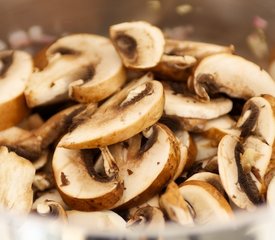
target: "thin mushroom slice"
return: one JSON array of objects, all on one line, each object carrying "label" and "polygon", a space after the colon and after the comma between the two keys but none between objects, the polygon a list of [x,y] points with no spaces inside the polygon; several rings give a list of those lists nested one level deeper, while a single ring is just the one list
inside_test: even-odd
[{"label": "thin mushroom slice", "polygon": [[233,213],[231,207],[221,193],[214,187],[210,184],[202,181],[196,180],[191,180],[183,183],[179,188],[180,192],[183,197],[190,205],[195,213],[194,222],[198,224],[202,224],[218,222],[225,222],[233,219]]},{"label": "thin mushroom slice", "polygon": [[7,50],[3,51],[0,51],[0,87],[1,91],[0,98],[0,112],[1,116],[0,121],[0,130],[8,128],[17,124],[21,121],[27,116],[29,112],[25,99],[24,94],[24,90],[31,75],[33,70],[33,64],[32,59],[30,55],[22,51],[14,51]]},{"label": "thin mushroom slice", "polygon": [[[150,135],[146,137],[142,136],[140,148],[137,143],[135,149],[135,154],[131,154],[130,158],[128,154],[132,147],[129,141],[110,146],[110,150],[116,160],[119,170],[119,175],[124,181],[124,191],[122,196],[118,202],[112,207],[115,208],[124,209],[138,205],[143,203],[161,191],[168,182],[173,179],[179,164],[180,158],[180,152],[178,142],[171,131],[165,126],[161,124],[156,124],[150,128]],[[137,134],[134,138],[139,136]]]},{"label": "thin mushroom slice", "polygon": [[234,46],[230,45],[231,46],[224,46],[207,43],[190,41],[183,41],[168,39],[166,39],[165,50],[165,54],[175,56],[191,56],[195,58],[199,61],[206,57],[216,54],[223,53],[229,53],[229,54],[234,52]]},{"label": "thin mushroom slice", "polygon": [[210,139],[198,134],[199,135],[193,135],[193,139],[196,146],[197,152],[195,161],[203,161],[203,160],[211,158],[217,155],[217,150],[219,142],[216,141],[216,139]]},{"label": "thin mushroom slice", "polygon": [[114,25],[110,27],[110,37],[122,60],[124,65],[129,68],[140,69],[145,69],[154,67],[158,64],[162,56],[164,50],[164,46],[165,42],[164,37],[160,29],[145,22],[140,21],[136,22],[127,22],[119,24]]},{"label": "thin mushroom slice", "polygon": [[86,148],[94,148],[108,145],[123,141],[130,138],[140,132],[154,124],[162,115],[164,103],[164,97],[162,84],[157,81],[150,81],[146,76],[131,83],[98,108],[91,118],[88,118],[82,121],[71,131],[64,136],[60,141],[59,146],[73,149]]},{"label": "thin mushroom slice", "polygon": [[161,210],[158,208],[150,206],[144,206],[146,207],[139,208],[135,213],[131,219],[127,222],[127,228],[140,229],[145,229],[148,231],[159,231],[164,229],[165,227],[165,221],[164,216]]},{"label": "thin mushroom slice", "polygon": [[109,39],[95,35],[89,34],[73,34],[59,39],[55,42],[45,51],[44,56],[45,66],[33,73],[26,87],[25,94],[28,106],[33,107],[67,100],[69,96],[74,99],[80,102],[97,102],[106,98],[118,90],[124,83],[126,79],[125,73],[120,59]]},{"label": "thin mushroom slice", "polygon": [[125,231],[126,229],[126,223],[124,219],[116,213],[112,211],[107,210],[103,211],[85,212],[84,212],[73,210],[66,212],[68,217],[68,222],[71,226],[75,226],[84,227],[89,230],[98,232],[102,231],[106,232],[107,231]]},{"label": "thin mushroom slice", "polygon": [[202,102],[190,96],[186,96],[183,94],[176,93],[171,89],[165,88],[165,103],[164,110],[165,114],[170,115],[175,115],[179,117],[189,118],[208,119],[213,119],[223,115],[231,111],[233,105],[231,99],[221,98],[212,99],[208,102]]},{"label": "thin mushroom slice", "polygon": [[[253,97],[246,102],[243,108],[242,114],[237,123],[237,127],[239,127],[241,131],[241,137],[245,138],[250,135],[254,135],[259,137],[263,141],[272,146],[274,141],[275,135],[275,110],[274,113],[271,103],[263,97]],[[266,96],[270,101],[275,99],[271,96]]]},{"label": "thin mushroom slice", "polygon": [[232,97],[246,99],[263,94],[269,94],[274,96],[275,88],[275,81],[270,77],[268,73],[255,64],[239,56],[228,54],[216,54],[203,59],[196,68],[192,79],[191,80],[193,84],[195,93],[202,99],[208,101],[210,100],[210,96],[217,93],[224,93]]},{"label": "thin mushroom slice", "polygon": [[255,152],[254,148],[247,148],[246,153],[244,147],[235,136],[227,135],[221,139],[218,149],[218,163],[220,176],[223,186],[229,197],[239,208],[250,210],[254,210],[256,204],[260,204],[262,201],[259,190],[256,184],[257,179],[255,179],[251,173],[252,166],[254,165],[256,160],[255,158],[260,156]]},{"label": "thin mushroom slice", "polygon": [[169,219],[184,226],[193,226],[194,224],[193,217],[187,203],[183,198],[181,194],[177,185],[173,182],[171,182],[167,187],[165,193],[161,195],[160,199],[160,203],[161,209],[165,212]]},{"label": "thin mushroom slice", "polygon": [[52,163],[53,172],[57,188],[62,198],[67,205],[73,209],[84,211],[93,211],[111,208],[121,197],[123,190],[123,184],[118,177],[116,166],[109,164],[112,159],[106,159],[106,154],[104,157],[104,161],[113,171],[112,176],[108,176],[104,170],[99,172],[96,171],[94,167],[94,163],[99,155],[99,152],[95,150],[71,150],[57,147],[55,150]]},{"label": "thin mushroom slice", "polygon": [[12,152],[9,152],[7,148],[2,146],[0,149],[0,180],[2,184],[0,186],[0,208],[3,210],[8,210],[17,213],[23,214],[27,214],[31,209],[33,201],[33,197],[32,184],[34,177],[35,173],[35,169],[29,161],[19,156]]}]

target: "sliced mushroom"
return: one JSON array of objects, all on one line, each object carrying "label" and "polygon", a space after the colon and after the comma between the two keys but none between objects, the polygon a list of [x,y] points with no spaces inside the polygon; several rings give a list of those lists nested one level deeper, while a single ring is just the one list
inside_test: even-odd
[{"label": "sliced mushroom", "polygon": [[138,22],[127,22],[119,24],[114,25],[110,27],[110,37],[123,62],[124,65],[129,68],[140,69],[144,69],[151,68],[157,65],[160,60],[164,50],[164,46],[165,42],[164,37],[160,29],[145,22],[140,21]]},{"label": "sliced mushroom", "polygon": [[100,232],[101,231],[125,231],[126,229],[126,223],[124,219],[114,212],[112,211],[104,211],[86,212],[82,212],[74,210],[70,210],[72,211],[67,211],[68,221],[68,223],[72,226],[79,226],[83,228],[83,227],[92,231]]},{"label": "sliced mushroom", "polygon": [[274,173],[272,178],[269,183],[267,189],[266,200],[268,205],[274,209],[275,209],[275,173]]},{"label": "sliced mushroom", "polygon": [[76,34],[67,36],[61,38],[52,44],[45,52],[44,56],[45,60],[44,68],[36,71],[32,75],[25,91],[25,94],[28,106],[33,107],[62,101],[68,99],[69,96],[80,102],[97,102],[106,98],[115,92],[124,84],[126,77],[123,67],[118,55],[115,50],[110,41],[106,38],[90,34]]},{"label": "sliced mushroom", "polygon": [[155,124],[151,128],[147,137],[144,137],[144,133],[137,135],[125,142],[110,146],[110,150],[116,160],[119,170],[119,174],[124,182],[124,191],[122,196],[119,201],[115,204],[113,208],[118,208],[123,209],[144,203],[145,202],[163,189],[169,180],[172,180],[178,167],[180,159],[180,150],[178,144],[178,142],[169,129],[165,126],[161,124]]},{"label": "sliced mushroom", "polygon": [[31,163],[27,160],[19,156],[12,152],[9,152],[7,148],[2,146],[0,149],[0,182],[2,183],[0,186],[0,208],[3,210],[7,210],[18,213],[22,214],[26,214],[31,210],[33,199],[32,183],[35,175],[35,170]]},{"label": "sliced mushroom", "polygon": [[17,141],[21,139],[23,139],[29,137],[31,134],[31,132],[23,129],[19,127],[15,126],[8,128],[4,130],[0,131],[0,144],[3,145],[12,145]]},{"label": "sliced mushroom", "polygon": [[192,68],[197,62],[197,61],[194,57],[190,56],[176,56],[166,55],[164,54],[161,59],[159,63],[155,67],[151,69],[158,78],[162,79],[166,79],[182,81],[187,81],[192,72]]},{"label": "sliced mushroom", "polygon": [[194,225],[193,217],[188,206],[188,204],[183,198],[181,194],[177,185],[173,182],[171,182],[167,187],[165,193],[161,195],[160,199],[160,203],[161,209],[165,212],[169,219],[184,226],[190,226]]},{"label": "sliced mushroom", "polygon": [[234,46],[230,45],[231,46],[224,46],[207,43],[190,41],[181,41],[177,40],[167,39],[166,42],[165,48],[165,52],[167,55],[178,56],[190,56],[194,57],[199,61],[206,57],[216,54],[223,53],[233,53],[234,51]]},{"label": "sliced mushroom", "polygon": [[0,87],[1,91],[0,98],[0,112],[1,116],[0,121],[0,130],[8,128],[15,125],[21,121],[28,115],[29,111],[26,105],[24,94],[24,90],[33,70],[33,64],[32,59],[30,55],[24,52],[20,51],[14,51],[7,50],[3,51],[0,51]]},{"label": "sliced mushroom", "polygon": [[211,102],[202,102],[197,100],[193,97],[187,96],[182,95],[184,94],[176,94],[173,90],[166,88],[165,91],[165,104],[164,108],[165,114],[170,115],[175,115],[181,117],[190,118],[207,119],[211,119],[216,118],[225,114],[231,111],[233,105],[231,100],[224,98],[211,99]]},{"label": "sliced mushroom", "polygon": [[195,134],[197,135],[193,135],[193,139],[196,146],[197,152],[195,161],[203,161],[204,159],[208,159],[213,157],[217,155],[217,150],[219,142],[215,139],[205,138],[204,136]]},{"label": "sliced mushroom", "polygon": [[121,197],[123,192],[123,184],[118,175],[118,168],[111,158],[107,154],[102,154],[104,160],[104,164],[108,166],[109,176],[104,168],[102,172],[97,172],[94,167],[94,164],[99,154],[97,150],[71,150],[58,147],[55,150],[52,162],[53,173],[59,193],[66,204],[73,209],[83,211],[91,211],[111,208]]},{"label": "sliced mushroom", "polygon": [[65,135],[60,141],[59,146],[75,149],[84,148],[94,148],[108,145],[123,141],[131,137],[157,122],[161,116],[163,111],[164,99],[163,88],[160,82],[148,80],[148,76],[146,76],[131,83],[118,93],[112,97],[97,109],[92,118],[87,117],[84,121],[82,121],[70,132]]},{"label": "sliced mushroom", "polygon": [[136,229],[145,229],[148,231],[159,231],[164,229],[165,225],[165,220],[162,211],[158,208],[150,206],[144,206],[146,207],[139,208],[135,213],[133,217],[127,222],[127,227],[129,228],[130,227]]},{"label": "sliced mushroom", "polygon": [[224,93],[232,97],[246,99],[263,94],[269,94],[274,96],[275,88],[275,81],[270,77],[268,73],[255,64],[239,56],[228,54],[216,54],[203,59],[197,67],[194,73],[194,77],[192,79],[195,93],[204,100],[209,101],[211,95],[218,93]]},{"label": "sliced mushroom", "polygon": [[62,222],[63,223],[67,223],[67,216],[66,212],[63,207],[59,203],[52,200],[45,200],[44,202],[40,203],[37,204],[37,206],[36,210],[39,215],[45,217],[54,218],[58,221]]},{"label": "sliced mushroom", "polygon": [[30,131],[38,128],[42,126],[44,122],[44,121],[41,116],[37,113],[34,113],[28,116],[28,117],[18,124],[18,127],[22,128],[22,129]]},{"label": "sliced mushroom", "polygon": [[195,217],[194,219],[195,223],[199,224],[203,224],[217,222],[223,222],[228,221],[233,219],[233,213],[231,207],[221,193],[214,187],[209,183],[197,180],[192,180],[185,182],[181,185],[179,189],[181,194],[186,201],[190,204],[195,213]]}]

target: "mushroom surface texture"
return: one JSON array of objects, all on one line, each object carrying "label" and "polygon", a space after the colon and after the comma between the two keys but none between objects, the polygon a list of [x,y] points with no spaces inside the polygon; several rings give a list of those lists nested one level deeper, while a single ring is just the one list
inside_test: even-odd
[{"label": "mushroom surface texture", "polygon": [[131,137],[157,122],[163,113],[164,99],[163,87],[161,83],[157,81],[148,80],[147,76],[143,77],[130,83],[123,89],[112,97],[102,105],[98,109],[91,118],[88,115],[87,119],[82,120],[79,124],[75,123],[75,128],[64,136],[59,143],[59,146],[73,149],[102,147],[126,140]]},{"label": "mushroom surface texture", "polygon": [[27,53],[19,50],[13,51],[9,50],[0,51],[0,87],[1,91],[0,98],[0,130],[2,130],[15,125],[22,121],[24,117],[28,116],[29,110],[26,104],[24,93],[25,88],[28,82],[33,70],[33,62],[31,56]]},{"label": "mushroom surface texture", "polygon": [[110,37],[122,60],[124,65],[129,68],[140,69],[145,69],[154,67],[158,64],[163,54],[165,41],[162,31],[156,27],[149,24],[145,22],[140,21],[138,22],[128,22],[114,25],[110,27]]},{"label": "mushroom surface texture", "polygon": [[119,57],[109,39],[100,36],[89,34],[73,34],[61,38],[48,47],[44,54],[45,67],[37,69],[32,75],[26,87],[25,94],[28,106],[33,107],[63,101],[70,97],[80,102],[97,102],[106,98],[118,90],[124,83],[126,78],[123,66]]}]

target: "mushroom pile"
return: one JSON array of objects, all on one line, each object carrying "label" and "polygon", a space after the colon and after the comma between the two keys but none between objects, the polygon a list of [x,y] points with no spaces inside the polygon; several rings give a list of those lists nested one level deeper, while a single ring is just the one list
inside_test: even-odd
[{"label": "mushroom pile", "polygon": [[0,52],[0,113],[0,180],[0,208],[23,214],[31,213],[65,223],[79,224],[95,230],[122,230],[139,228],[152,229],[164,229],[169,221],[186,227],[217,222],[231,221],[238,210],[256,211],[257,207],[266,204],[275,209],[275,158],[273,149],[275,134],[275,82],[266,71],[255,64],[235,54],[233,46],[222,46],[206,43],[166,39],[160,29],[145,22],[140,21],[117,24],[110,27],[110,38],[89,34],[74,34],[62,37],[40,51],[33,58],[28,54],[18,50],[5,50]]}]

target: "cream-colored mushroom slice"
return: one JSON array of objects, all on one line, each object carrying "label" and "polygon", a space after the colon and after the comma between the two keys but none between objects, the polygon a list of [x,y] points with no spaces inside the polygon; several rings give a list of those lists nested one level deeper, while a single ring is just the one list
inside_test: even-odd
[{"label": "cream-colored mushroom slice", "polygon": [[108,176],[105,169],[98,173],[94,168],[94,163],[100,153],[96,150],[71,150],[57,147],[55,150],[52,163],[53,172],[57,188],[65,203],[73,209],[83,211],[90,211],[106,209],[113,207],[116,202],[120,199],[123,191],[123,183],[118,177],[117,170],[118,170],[115,164],[111,158],[105,154],[103,156],[104,160],[104,164],[109,166],[109,170],[113,170]]},{"label": "cream-colored mushroom slice", "polygon": [[166,55],[164,54],[161,59],[159,63],[153,68],[151,69],[158,78],[165,79],[169,78],[167,79],[182,81],[187,81],[192,72],[192,68],[197,62],[196,58],[195,58],[191,56],[176,56]]},{"label": "cream-colored mushroom slice", "polygon": [[68,207],[64,202],[61,197],[59,193],[56,189],[52,189],[50,190],[45,192],[33,202],[32,209],[32,210],[36,210],[38,204],[43,203],[47,200],[51,200],[58,203],[66,210],[68,209]]},{"label": "cream-colored mushroom slice", "polygon": [[173,182],[169,183],[164,194],[161,195],[160,200],[160,205],[161,209],[165,212],[169,219],[184,226],[193,226],[194,224],[193,217],[187,203],[183,198],[181,194],[177,185]]},{"label": "cream-colored mushroom slice", "polygon": [[66,212],[62,206],[61,204],[52,200],[44,200],[44,202],[38,203],[37,206],[36,211],[40,216],[50,218],[55,219],[55,221],[58,221],[62,223],[67,223],[67,216]]},{"label": "cream-colored mushroom slice", "polygon": [[73,210],[69,211],[67,211],[68,221],[68,223],[72,226],[77,226],[88,229],[91,231],[98,231],[96,232],[105,231],[125,231],[126,229],[126,223],[124,219],[116,213],[112,211],[107,210],[103,211],[85,212],[84,212]]},{"label": "cream-colored mushroom slice", "polygon": [[50,46],[45,52],[44,56],[45,66],[41,69],[34,72],[31,77],[26,87],[25,94],[28,106],[33,107],[57,102],[65,100],[70,97],[80,102],[97,102],[106,98],[118,90],[124,83],[126,79],[125,73],[120,59],[109,39],[100,36],[89,34],[74,34],[60,38]]},{"label": "cream-colored mushroom slice", "polygon": [[86,148],[94,148],[108,145],[123,141],[131,137],[157,122],[162,115],[164,103],[164,97],[162,84],[160,82],[156,81],[147,80],[147,76],[131,83],[118,93],[109,99],[105,104],[101,105],[91,118],[88,118],[84,120],[71,131],[64,136],[60,141],[59,146],[73,149]]},{"label": "cream-colored mushroom slice", "polygon": [[[240,136],[245,138],[250,135],[255,135],[259,137],[263,141],[272,146],[274,141],[275,135],[275,116],[271,104],[267,100],[262,97],[253,97],[246,102],[243,108],[242,114],[237,123],[237,127],[241,128],[241,134]],[[268,96],[272,99],[274,97]]]},{"label": "cream-colored mushroom slice", "polygon": [[233,213],[231,207],[221,193],[214,187],[210,184],[206,182],[197,180],[191,180],[183,183],[179,188],[180,192],[183,197],[190,205],[195,213],[194,222],[198,224],[204,224],[216,222],[225,222],[233,219]]},{"label": "cream-colored mushroom slice", "polygon": [[18,213],[23,214],[27,214],[31,209],[33,201],[33,197],[32,184],[34,177],[35,173],[35,169],[29,161],[19,156],[12,152],[9,152],[7,148],[2,146],[0,149],[0,180],[2,184],[0,186],[0,208],[3,210],[7,210]]},{"label": "cream-colored mushroom slice", "polygon": [[170,39],[166,39],[165,50],[165,54],[171,55],[174,56],[191,56],[195,58],[200,61],[201,60],[206,57],[216,54],[223,53],[233,53],[234,51],[234,46],[230,45],[231,46],[224,46],[213,44],[201,42],[189,41],[183,41]]},{"label": "cream-colored mushroom slice", "polygon": [[267,72],[255,64],[239,56],[228,54],[216,54],[203,59],[196,68],[192,80],[195,93],[202,99],[209,101],[212,94],[219,93],[224,93],[232,97],[247,99],[255,96],[259,96],[262,94],[269,94],[274,96],[275,88],[275,81],[271,78]]},{"label": "cream-colored mushroom slice", "polygon": [[110,37],[123,62],[124,65],[129,68],[140,69],[145,69],[154,67],[158,64],[163,54],[165,42],[164,37],[160,29],[145,22],[139,21],[137,22],[127,22],[114,25],[110,27]]},{"label": "cream-colored mushroom slice", "polygon": [[140,229],[145,229],[146,231],[150,231],[157,232],[163,230],[165,227],[165,221],[164,216],[162,212],[159,208],[150,206],[144,206],[146,207],[139,208],[135,213],[131,219],[127,222],[127,228],[132,228],[137,230]]},{"label": "cream-colored mushroom slice", "polygon": [[169,181],[173,179],[178,167],[180,159],[180,151],[177,140],[171,131],[165,126],[161,124],[155,124],[150,128],[149,132],[136,135],[127,141],[110,146],[110,150],[116,160],[119,170],[119,174],[124,183],[124,191],[122,196],[118,202],[112,207],[123,209],[132,207],[143,203],[161,191]]},{"label": "cream-colored mushroom slice", "polygon": [[170,115],[175,115],[181,117],[190,118],[207,119],[211,119],[216,118],[225,114],[231,111],[233,105],[231,100],[226,98],[220,98],[212,99],[208,102],[202,102],[198,100],[193,97],[182,95],[184,94],[177,93],[170,89],[166,88],[165,91],[165,103],[164,110],[165,114]]},{"label": "cream-colored mushroom slice", "polygon": [[19,127],[15,126],[8,128],[4,130],[0,131],[0,144],[3,145],[9,145],[14,144],[14,142],[18,140],[23,139],[30,136],[31,134],[31,132],[23,129]]},{"label": "cream-colored mushroom slice", "polygon": [[[253,175],[251,171],[253,166],[259,161],[261,163],[262,161],[256,158],[261,158],[265,156],[261,156],[262,152],[266,151],[268,145],[262,145],[265,144],[261,142],[257,139],[253,137],[254,141],[249,141],[252,146],[244,146],[240,143],[236,137],[229,135],[225,135],[222,139],[219,145],[218,150],[218,160],[219,172],[222,183],[225,190],[230,199],[240,208],[250,210],[255,210],[255,204],[259,204],[262,203],[261,193],[260,192],[257,185],[257,179]],[[255,147],[261,148],[261,153],[256,151]]]},{"label": "cream-colored mushroom slice", "polygon": [[202,160],[211,158],[217,155],[217,150],[219,142],[216,141],[216,139],[210,139],[198,134],[194,134],[196,135],[193,135],[193,139],[196,146],[197,152],[195,161],[202,161]]},{"label": "cream-colored mushroom slice", "polygon": [[27,83],[33,71],[33,64],[31,56],[29,54],[22,51],[16,51],[6,50],[4,51],[0,51],[0,87],[1,91],[0,98],[0,112],[1,116],[0,121],[0,130],[8,128],[17,124],[25,118],[28,115],[29,111],[25,101],[24,92]]}]

